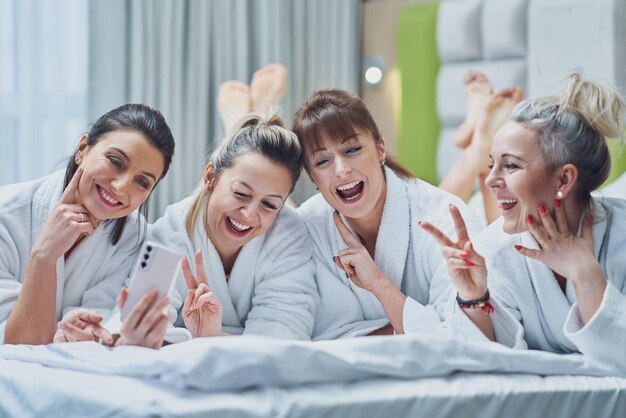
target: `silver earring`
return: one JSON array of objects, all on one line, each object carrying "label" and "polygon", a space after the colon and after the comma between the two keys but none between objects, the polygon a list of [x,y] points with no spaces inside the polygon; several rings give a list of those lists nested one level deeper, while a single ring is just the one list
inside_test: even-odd
[{"label": "silver earring", "polygon": [[385,158],[384,158],[380,160],[380,164],[381,168],[383,166],[385,166],[386,162]]},{"label": "silver earring", "polygon": [[560,190],[559,190],[556,195],[558,197],[556,198],[562,199],[564,195],[564,193]]},{"label": "silver earring", "polygon": [[319,188],[315,183],[314,186],[315,190],[319,190]]}]

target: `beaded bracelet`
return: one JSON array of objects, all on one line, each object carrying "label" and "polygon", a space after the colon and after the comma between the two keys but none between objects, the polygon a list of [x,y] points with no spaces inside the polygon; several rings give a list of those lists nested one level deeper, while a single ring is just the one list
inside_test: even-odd
[{"label": "beaded bracelet", "polygon": [[482,310],[486,315],[492,315],[495,310],[493,306],[489,301],[490,295],[488,289],[484,296],[478,299],[469,301],[464,300],[460,298],[457,291],[456,301],[462,309],[468,309],[472,311],[477,308]]}]

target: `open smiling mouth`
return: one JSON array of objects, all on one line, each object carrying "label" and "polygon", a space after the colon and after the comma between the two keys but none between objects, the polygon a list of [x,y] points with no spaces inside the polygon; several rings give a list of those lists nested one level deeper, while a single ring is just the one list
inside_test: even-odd
[{"label": "open smiling mouth", "polygon": [[230,217],[226,217],[226,226],[228,231],[233,235],[237,237],[242,237],[246,235],[253,230],[252,226],[249,226],[239,223]]},{"label": "open smiling mouth", "polygon": [[100,197],[104,204],[110,207],[115,207],[120,206],[123,204],[121,202],[115,199],[107,193],[104,189],[97,185],[96,186],[97,190]]},{"label": "open smiling mouth", "polygon": [[353,203],[359,200],[363,195],[364,181],[358,180],[353,182],[339,186],[336,190],[338,194],[342,201],[346,203]]},{"label": "open smiling mouth", "polygon": [[516,199],[499,199],[497,200],[498,206],[503,212],[510,210],[514,207],[515,207],[518,202]]}]

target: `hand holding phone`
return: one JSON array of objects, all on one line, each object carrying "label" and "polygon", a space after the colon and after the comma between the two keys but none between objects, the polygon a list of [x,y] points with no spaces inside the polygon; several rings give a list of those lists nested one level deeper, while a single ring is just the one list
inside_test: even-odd
[{"label": "hand holding phone", "polygon": [[154,288],[158,293],[156,300],[161,299],[169,294],[173,286],[180,263],[182,257],[163,246],[146,240],[141,249],[137,262],[133,271],[131,282],[128,291],[128,296],[121,310],[121,320],[124,321],[128,314],[139,301]]}]

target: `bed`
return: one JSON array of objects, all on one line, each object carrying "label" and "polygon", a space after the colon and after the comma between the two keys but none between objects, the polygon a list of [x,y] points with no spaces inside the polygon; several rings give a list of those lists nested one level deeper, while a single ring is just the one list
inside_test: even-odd
[{"label": "bed", "polygon": [[414,336],[375,337],[323,342],[295,342],[248,336],[199,339],[154,350],[132,347],[112,350],[94,343],[53,344],[46,346],[0,346],[0,416],[120,416],[137,417],[160,416],[184,417],[201,416],[237,417],[402,417],[409,416],[454,417],[479,416],[483,418],[506,416],[527,417],[545,416],[558,417],[584,416],[603,417],[623,416],[626,411],[626,372],[610,365],[590,362],[580,355],[563,355],[506,348],[494,343],[469,343],[438,337]]}]

